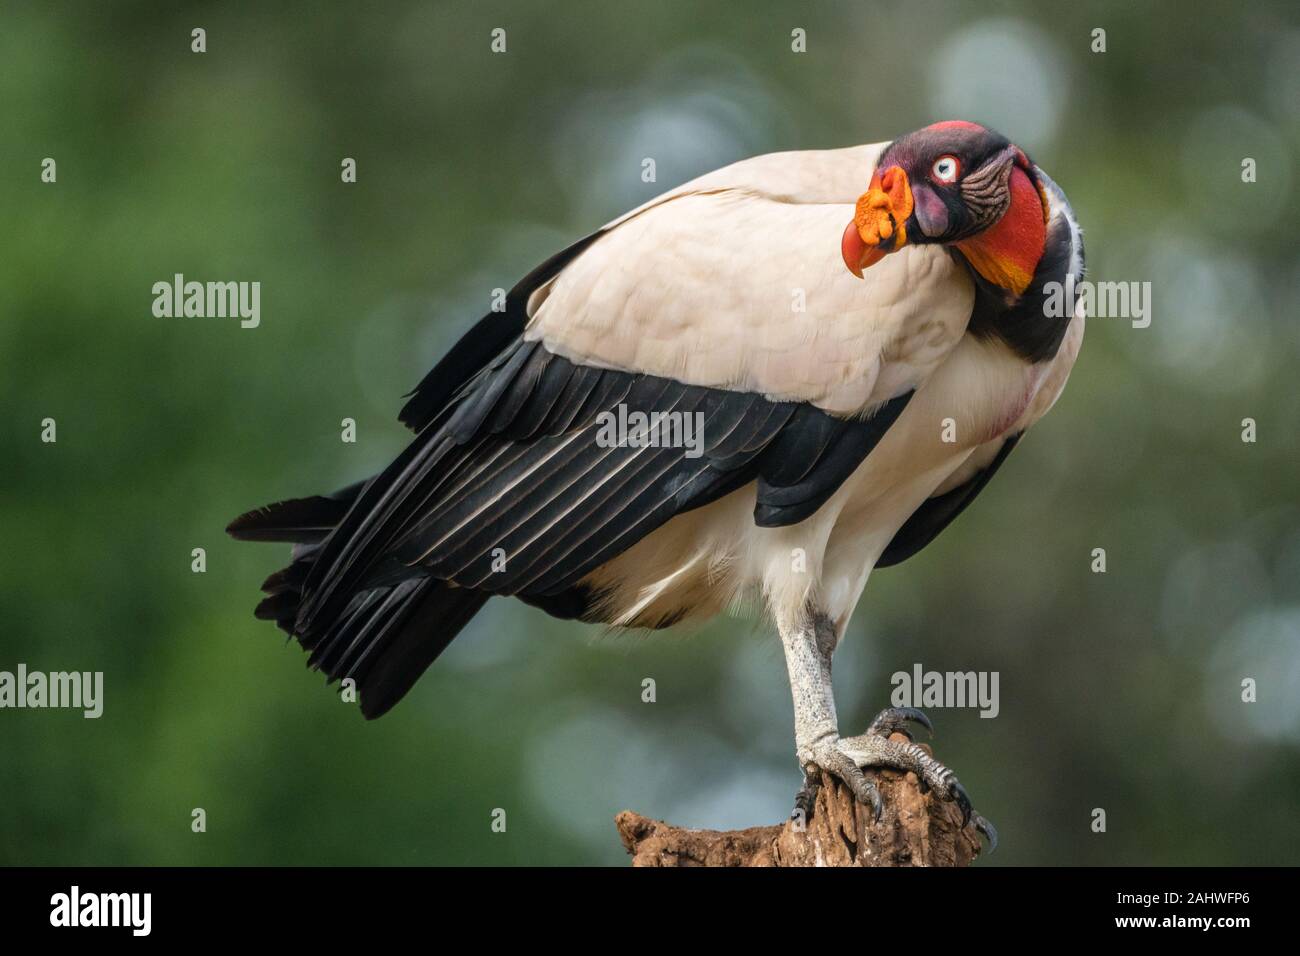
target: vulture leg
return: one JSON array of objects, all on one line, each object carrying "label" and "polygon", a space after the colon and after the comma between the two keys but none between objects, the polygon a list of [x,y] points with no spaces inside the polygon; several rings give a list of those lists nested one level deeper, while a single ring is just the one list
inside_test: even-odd
[{"label": "vulture leg", "polygon": [[840,737],[832,690],[831,661],[838,638],[834,624],[825,615],[813,613],[804,624],[781,632],[791,685],[795,719],[796,753],[805,774],[804,784],[796,797],[793,815],[810,816],[814,807],[820,769],[831,773],[842,779],[860,801],[871,806],[877,820],[883,808],[877,787],[861,773],[864,767],[887,767],[914,772],[924,787],[934,790],[939,797],[955,801],[963,814],[963,824],[973,820],[977,829],[988,838],[992,849],[997,845],[996,829],[983,816],[973,813],[970,798],[953,772],[912,741],[902,743],[889,739],[890,733],[906,732],[907,722],[916,722],[932,732],[932,724],[924,713],[914,708],[889,708],[878,714],[862,736]]},{"label": "vulture leg", "polygon": [[838,635],[832,621],[822,614],[810,613],[798,626],[780,629],[787,664],[794,706],[796,755],[805,773],[805,784],[796,797],[795,815],[802,811],[806,820],[816,793],[816,785],[811,781],[821,769],[834,774],[845,782],[860,801],[870,805],[878,819],[883,805],[877,788],[841,748],[831,680],[831,661]]}]

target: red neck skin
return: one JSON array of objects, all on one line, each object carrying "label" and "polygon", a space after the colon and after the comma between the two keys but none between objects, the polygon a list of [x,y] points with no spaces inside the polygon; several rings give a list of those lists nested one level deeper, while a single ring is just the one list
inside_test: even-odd
[{"label": "red neck skin", "polygon": [[1017,164],[1010,174],[1009,186],[1011,201],[1007,211],[996,224],[978,235],[956,244],[973,268],[994,285],[1021,296],[1029,286],[1044,251],[1046,240],[1046,211],[1041,194],[1024,170]]}]

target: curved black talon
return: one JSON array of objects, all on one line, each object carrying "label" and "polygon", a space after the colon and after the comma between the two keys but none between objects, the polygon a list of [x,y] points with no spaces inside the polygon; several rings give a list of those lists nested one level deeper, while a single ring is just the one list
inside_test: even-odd
[{"label": "curved black talon", "polygon": [[815,768],[810,771],[805,771],[804,782],[796,795],[793,808],[790,815],[790,819],[797,819],[801,813],[805,822],[812,818],[817,794],[821,786],[821,779],[820,770]]},{"label": "curved black talon", "polygon": [[[883,800],[878,789],[873,782],[867,781],[866,786],[867,801],[871,807],[873,815],[873,823],[879,823],[883,810]],[[862,800],[860,794],[858,799]]]},{"label": "curved black talon", "polygon": [[908,707],[897,709],[904,718],[919,724],[925,728],[929,736],[933,738],[934,732],[934,727],[929,717],[922,710],[915,708]]},{"label": "curved black talon", "polygon": [[998,836],[997,831],[993,824],[980,814],[974,813],[973,820],[977,831],[983,834],[989,840],[989,855],[996,851],[998,844]]},{"label": "curved black talon", "polygon": [[964,787],[954,778],[950,784],[950,791],[951,797],[957,804],[962,813],[962,826],[964,827],[970,822],[972,815],[972,805],[969,797]]},{"label": "curved black talon", "polygon": [[892,732],[902,732],[911,739],[911,735],[905,727],[906,722],[911,721],[919,724],[927,730],[929,736],[933,738],[934,728],[929,717],[922,711],[916,708],[908,707],[892,707],[881,711],[873,720],[868,728],[867,732],[885,736]]},{"label": "curved black talon", "polygon": [[815,804],[816,790],[803,787],[796,795],[793,808],[790,814],[790,819],[797,819],[801,817],[805,822],[811,818]]}]

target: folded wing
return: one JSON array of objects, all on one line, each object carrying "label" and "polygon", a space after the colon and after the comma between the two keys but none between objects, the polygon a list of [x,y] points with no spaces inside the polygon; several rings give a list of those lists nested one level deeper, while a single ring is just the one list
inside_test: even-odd
[{"label": "folded wing", "polygon": [[[670,519],[753,482],[756,486],[755,523],[765,526],[792,525],[813,514],[865,458],[964,331],[974,297],[969,278],[941,249],[917,247],[888,258],[860,282],[840,262],[839,240],[880,148],[762,156],[711,174],[626,215],[551,258],[510,291],[505,311],[485,317],[415,389],[400,416],[418,434],[388,469],[345,496],[278,504],[237,519],[232,534],[303,542],[290,569],[272,576],[262,611],[300,639],[330,676],[363,676],[372,714],[387,709],[490,594],[513,594],[556,613],[581,617],[596,596],[583,594],[583,578]],[[609,442],[608,422],[640,413],[688,417],[697,442]],[[457,622],[435,642],[422,636],[439,614]],[[413,674],[390,665],[398,658],[419,664]]]}]

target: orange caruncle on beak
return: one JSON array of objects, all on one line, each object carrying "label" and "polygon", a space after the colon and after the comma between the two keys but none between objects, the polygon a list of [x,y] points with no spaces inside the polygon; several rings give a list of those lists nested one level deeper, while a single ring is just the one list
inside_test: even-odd
[{"label": "orange caruncle on beak", "polygon": [[903,247],[907,242],[905,223],[913,212],[913,199],[908,179],[901,167],[893,166],[883,172],[877,171],[871,181],[869,190],[857,200],[855,216],[846,229],[842,238],[842,255],[848,270],[861,279],[864,269],[877,262],[887,254]]}]

